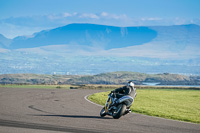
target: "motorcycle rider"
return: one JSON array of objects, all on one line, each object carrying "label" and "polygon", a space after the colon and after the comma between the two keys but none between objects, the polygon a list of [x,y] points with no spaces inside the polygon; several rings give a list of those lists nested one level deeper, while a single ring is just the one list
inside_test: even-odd
[{"label": "motorcycle rider", "polygon": [[[117,98],[117,99],[116,98],[113,104],[113,106],[115,106],[119,103],[116,102],[118,101],[116,100],[122,97],[127,95],[132,97],[134,100],[137,95],[136,88],[134,88],[134,83],[131,81],[129,81],[127,85],[120,88],[116,89],[110,92],[113,93],[114,93],[114,97]],[[128,113],[132,111],[129,109],[125,112]]]}]

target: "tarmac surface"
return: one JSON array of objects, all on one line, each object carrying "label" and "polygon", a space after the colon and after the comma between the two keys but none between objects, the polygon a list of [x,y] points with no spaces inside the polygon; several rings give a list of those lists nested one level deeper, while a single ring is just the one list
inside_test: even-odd
[{"label": "tarmac surface", "polygon": [[131,133],[196,133],[200,133],[200,124],[196,124],[165,119],[161,118],[154,117],[133,113],[131,113],[118,119],[114,119],[110,116],[106,116],[102,118],[98,115],[102,107],[92,103],[85,99],[87,95],[99,92],[99,90],[87,90],[75,89],[71,90],[57,89],[35,89],[13,88],[0,88],[0,133],[57,133],[62,132],[85,133],[99,133],[103,132],[116,133],[120,132]]}]

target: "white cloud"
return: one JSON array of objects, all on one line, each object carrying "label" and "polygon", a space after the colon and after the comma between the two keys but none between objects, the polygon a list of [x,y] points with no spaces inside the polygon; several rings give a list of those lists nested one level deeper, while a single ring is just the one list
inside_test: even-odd
[{"label": "white cloud", "polygon": [[63,13],[63,17],[69,17],[73,16],[73,14],[67,13]]},{"label": "white cloud", "polygon": [[104,12],[103,11],[100,15],[104,17],[108,16],[108,13]]},{"label": "white cloud", "polygon": [[86,13],[82,13],[84,14],[81,14],[77,17],[82,18],[86,18],[95,19],[99,19],[100,17],[95,14],[91,13],[90,14]]},{"label": "white cloud", "polygon": [[110,14],[106,12],[102,12],[99,16],[100,18],[105,19],[113,19],[118,20],[122,19],[120,20],[124,19],[122,20],[127,19],[132,19],[130,18],[125,14],[115,15],[117,14]]},{"label": "white cloud", "polygon": [[156,17],[150,17],[148,18],[141,18],[142,21],[158,21],[162,20],[162,18]]},{"label": "white cloud", "polygon": [[60,19],[64,19],[68,18],[69,20],[69,18],[74,19],[85,19],[83,18],[88,19],[113,19],[117,20],[124,19],[131,19],[125,14],[118,14],[120,15],[114,14],[110,14],[106,12],[98,13],[95,14],[95,13],[70,13],[64,12],[66,13],[58,14],[54,14],[48,15],[48,18],[52,20]]}]

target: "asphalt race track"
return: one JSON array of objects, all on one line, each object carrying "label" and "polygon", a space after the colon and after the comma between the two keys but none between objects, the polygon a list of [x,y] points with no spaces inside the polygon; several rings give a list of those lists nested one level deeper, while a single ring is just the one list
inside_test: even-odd
[{"label": "asphalt race track", "polygon": [[198,133],[200,132],[200,124],[195,124],[170,120],[131,113],[119,119],[113,119],[109,116],[102,118],[98,115],[102,107],[96,105],[91,103],[83,98],[88,95],[99,91],[97,90],[81,90],[47,89],[34,89],[12,88],[0,88],[0,133],[53,133],[64,132],[87,133],[93,133],[106,132],[113,133],[117,132],[134,133]]}]

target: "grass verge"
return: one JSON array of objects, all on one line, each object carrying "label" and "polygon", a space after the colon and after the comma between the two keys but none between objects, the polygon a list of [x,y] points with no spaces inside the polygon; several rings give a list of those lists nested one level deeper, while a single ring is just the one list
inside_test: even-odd
[{"label": "grass verge", "polygon": [[[138,88],[137,93],[138,94],[131,108],[132,111],[134,112],[152,116],[155,116],[164,118],[177,120],[195,123],[199,123],[200,125],[200,91],[196,90],[184,90],[170,89],[166,90],[156,89],[139,89]],[[104,105],[108,97],[109,92],[104,92],[98,93],[91,95],[88,99],[94,102],[99,104]]]}]

